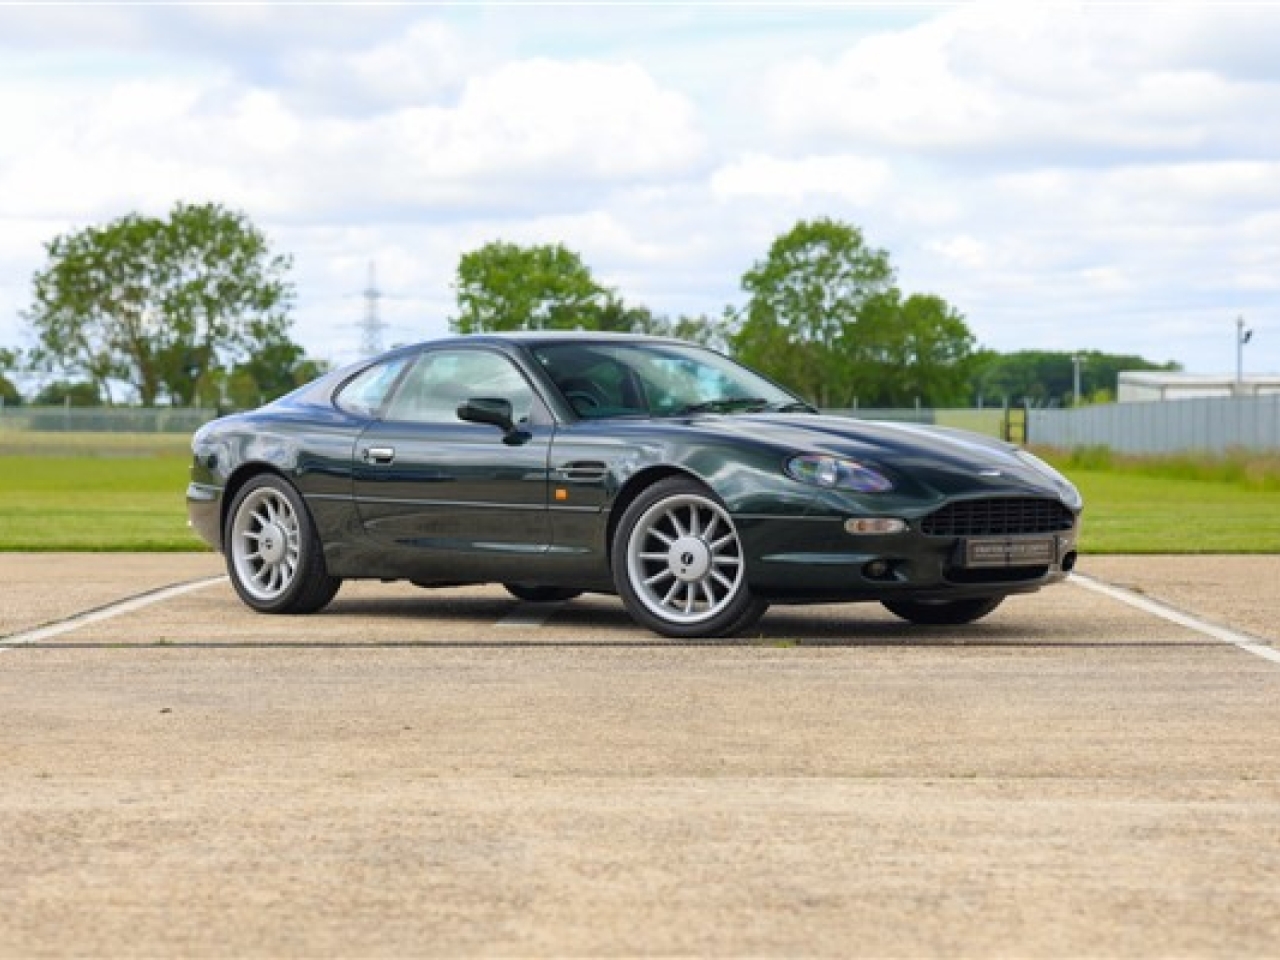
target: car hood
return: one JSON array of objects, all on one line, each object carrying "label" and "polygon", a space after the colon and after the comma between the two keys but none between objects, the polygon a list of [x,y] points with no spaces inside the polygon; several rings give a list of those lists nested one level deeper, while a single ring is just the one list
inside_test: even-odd
[{"label": "car hood", "polygon": [[888,475],[898,492],[920,495],[1053,495],[1077,510],[1081,504],[1079,494],[1066,478],[1039,460],[1003,441],[962,430],[927,425],[804,414],[744,414],[697,417],[688,424],[703,435],[711,434],[769,445],[787,454],[821,454],[857,460]]}]

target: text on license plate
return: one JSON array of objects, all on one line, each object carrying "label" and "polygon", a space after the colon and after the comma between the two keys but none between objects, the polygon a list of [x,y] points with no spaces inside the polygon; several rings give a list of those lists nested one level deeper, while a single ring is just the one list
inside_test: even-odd
[{"label": "text on license plate", "polygon": [[1055,537],[1022,537],[1010,538],[994,537],[967,539],[964,549],[964,565],[968,567],[997,567],[1052,564],[1056,559],[1057,542]]}]

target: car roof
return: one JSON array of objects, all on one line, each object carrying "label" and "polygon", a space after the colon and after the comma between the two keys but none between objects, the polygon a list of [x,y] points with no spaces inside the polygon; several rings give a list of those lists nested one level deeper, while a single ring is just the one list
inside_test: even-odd
[{"label": "car roof", "polygon": [[547,343],[597,343],[606,342],[629,343],[686,343],[676,338],[626,332],[574,330],[517,330],[512,331],[475,333],[437,338],[421,342],[417,346],[437,345],[447,343],[512,343],[526,346]]}]

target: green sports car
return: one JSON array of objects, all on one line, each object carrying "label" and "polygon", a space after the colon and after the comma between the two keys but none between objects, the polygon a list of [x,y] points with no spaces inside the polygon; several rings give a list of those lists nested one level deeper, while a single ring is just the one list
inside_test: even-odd
[{"label": "green sports car", "polygon": [[224,555],[233,585],[247,606],[265,613],[305,613],[323,609],[346,579],[407,580],[424,587],[495,582],[527,602],[561,602],[585,592],[617,594],[638,623],[669,637],[719,637],[746,631],[772,604],[875,600],[910,622],[966,624],[989,613],[1009,594],[1030,592],[1064,578],[1075,562],[1081,497],[1067,480],[1034,456],[1006,443],[960,431],[821,415],[797,396],[714,351],[683,342],[629,335],[530,333],[450,338],[406,347],[333,373],[257,410],[217,419],[195,433],[188,503],[191,526]]}]

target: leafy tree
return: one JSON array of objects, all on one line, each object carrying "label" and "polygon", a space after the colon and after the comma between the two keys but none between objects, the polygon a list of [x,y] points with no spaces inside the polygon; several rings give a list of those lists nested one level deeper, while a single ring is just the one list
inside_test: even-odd
[{"label": "leafy tree", "polygon": [[917,402],[940,405],[956,402],[967,390],[966,366],[974,342],[962,316],[938,296],[904,295],[894,285],[894,274],[887,252],[869,247],[858,227],[828,219],[801,222],[774,241],[767,256],[743,276],[742,285],[749,296],[744,318],[728,340],[739,359],[800,391],[821,406],[899,405]]},{"label": "leafy tree", "polygon": [[826,218],[800,222],[773,242],[766,257],[745,274],[741,284],[749,296],[744,322],[729,340],[740,360],[791,385],[822,405],[835,405],[847,391],[852,366],[865,354],[875,353],[875,346],[857,334],[859,320],[869,300],[888,291],[894,276],[886,251],[870,248],[858,228]]},{"label": "leafy tree", "polygon": [[131,213],[110,223],[57,237],[47,245],[48,265],[34,277],[34,301],[26,315],[38,338],[38,357],[49,367],[88,376],[108,397],[107,380],[120,379],[133,384],[143,405],[152,405],[163,392],[176,405],[193,401],[196,385],[211,372],[286,339],[294,288],[286,278],[291,259],[271,253],[265,236],[243,216],[215,204],[191,205],[179,203],[164,220]]},{"label": "leafy tree", "polygon": [[1116,394],[1119,372],[1126,370],[1180,370],[1177,363],[1154,363],[1139,356],[1109,354],[1095,350],[1075,351],[1049,351],[1027,350],[1004,354],[982,350],[973,366],[970,388],[975,399],[990,402],[1038,406],[1070,406],[1074,398],[1074,357],[1081,357],[1080,375],[1081,401],[1106,402]]},{"label": "leafy tree", "polygon": [[[231,371],[231,382],[238,382],[244,385],[241,396],[232,395],[232,401],[239,407],[252,406],[281,396],[325,373],[325,365],[306,358],[302,348],[284,338],[264,343],[261,348]],[[256,399],[247,396],[250,391],[256,395]],[[243,402],[247,397],[251,402]]]},{"label": "leafy tree", "polygon": [[591,328],[606,331],[630,332],[665,337],[671,337],[720,349],[725,349],[733,313],[727,310],[724,318],[718,320],[704,316],[682,316],[674,320],[654,314],[648,307],[628,305],[611,293],[598,314],[598,326]]},{"label": "leafy tree", "polygon": [[969,388],[969,362],[974,340],[962,316],[940,297],[916,294],[903,300],[895,288],[876,301],[864,327],[872,327],[871,317],[876,318],[877,338],[882,345],[879,362],[865,360],[855,375],[856,382],[867,385],[865,395],[878,406],[909,407],[918,400],[930,406],[950,406],[967,403]]},{"label": "leafy tree", "polygon": [[657,316],[647,307],[640,305],[628,305],[613,293],[607,293],[603,303],[594,313],[590,329],[611,332],[628,332],[660,336],[670,336],[670,324],[665,318]]},{"label": "leafy tree", "polygon": [[97,385],[93,382],[57,380],[44,386],[32,401],[35,406],[60,406],[66,404],[78,407],[92,407],[101,406],[103,401]]},{"label": "leafy tree", "polygon": [[451,320],[451,328],[460,334],[525,329],[600,329],[601,314],[609,302],[609,291],[596,282],[579,255],[558,244],[524,247],[496,240],[460,257],[455,285],[459,314]]},{"label": "leafy tree", "polygon": [[5,348],[0,348],[0,402],[11,406],[20,404],[23,398],[19,390],[5,374],[18,369],[20,362],[20,352]]}]

